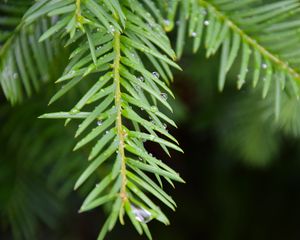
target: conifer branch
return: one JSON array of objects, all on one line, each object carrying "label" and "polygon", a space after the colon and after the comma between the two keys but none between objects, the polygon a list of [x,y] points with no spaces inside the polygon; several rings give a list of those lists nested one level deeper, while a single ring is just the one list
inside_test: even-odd
[{"label": "conifer branch", "polygon": [[300,76],[298,71],[294,68],[290,67],[288,63],[277,55],[266,49],[263,45],[259,44],[257,40],[253,37],[248,34],[241,28],[232,20],[223,12],[218,9],[216,5],[208,1],[204,0],[199,0],[199,4],[204,7],[207,8],[211,9],[218,18],[223,22],[228,25],[230,29],[234,32],[240,35],[243,40],[248,44],[259,51],[261,55],[267,59],[270,59],[274,64],[278,65],[281,69],[285,70],[291,74],[294,78],[295,80],[300,81]]}]

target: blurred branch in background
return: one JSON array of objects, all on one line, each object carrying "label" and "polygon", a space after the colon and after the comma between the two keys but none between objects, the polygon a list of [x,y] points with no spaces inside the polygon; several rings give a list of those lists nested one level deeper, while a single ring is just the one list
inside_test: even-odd
[{"label": "blurred branch in background", "polygon": [[[1,148],[0,163],[0,183],[1,227],[5,230],[9,225],[14,235],[14,239],[35,239],[40,233],[42,226],[46,226],[53,229],[58,227],[61,216],[67,212],[66,200],[69,196],[73,188],[74,183],[85,163],[82,159],[86,154],[72,154],[73,142],[72,134],[64,128],[61,122],[42,121],[36,118],[44,111],[44,105],[46,101],[41,99],[41,94],[29,100],[25,101],[24,105],[18,106],[13,108],[6,103],[0,104],[0,118],[1,126],[0,144]],[[63,134],[63,137],[59,138],[54,137]]]}]

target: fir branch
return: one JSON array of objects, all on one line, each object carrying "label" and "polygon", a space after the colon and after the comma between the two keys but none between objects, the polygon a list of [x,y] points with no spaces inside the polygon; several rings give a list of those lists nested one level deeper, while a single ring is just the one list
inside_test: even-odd
[{"label": "fir branch", "polygon": [[[214,54],[222,47],[220,62],[219,79],[218,84],[219,90],[223,90],[225,83],[227,73],[232,69],[236,60],[240,59],[240,69],[237,82],[237,88],[240,89],[248,80],[252,80],[252,86],[263,85],[262,92],[262,97],[265,98],[271,89],[276,90],[274,105],[276,119],[279,119],[281,93],[284,91],[293,92],[295,98],[299,98],[299,68],[298,61],[294,58],[300,54],[293,51],[298,38],[294,33],[297,29],[298,24],[295,22],[295,18],[300,10],[300,3],[294,0],[288,1],[282,1],[278,3],[259,3],[256,1],[242,1],[238,3],[234,1],[204,0],[192,0],[188,1],[181,1],[179,12],[179,21],[177,37],[177,52],[179,57],[182,53],[185,42],[185,37],[186,31],[193,40],[193,51],[197,53],[203,41],[206,49],[206,56],[208,57]],[[174,22],[175,14],[169,13],[172,18],[167,21]],[[276,44],[277,39],[281,39],[282,44]],[[271,88],[271,85],[276,85],[277,88]],[[168,11],[175,11],[173,8]]]},{"label": "fir branch", "polygon": [[[32,21],[30,24],[26,24],[25,18],[20,18],[18,23],[15,28],[0,49],[0,82],[6,98],[13,104],[19,103],[23,101],[25,94],[28,98],[35,92],[39,91],[40,86],[51,79],[57,76],[52,76],[52,70],[59,69],[58,65],[54,64],[54,61],[58,61],[62,64],[64,64],[64,55],[68,51],[61,49],[58,39],[48,39],[43,44],[39,44],[38,40],[44,30],[45,31],[52,26],[53,20],[49,20],[44,18],[38,18],[36,22]],[[0,4],[0,11],[3,9],[5,15],[9,20],[10,15],[21,10],[25,12],[30,5],[30,1],[23,1],[18,4],[9,2],[4,5]],[[57,54],[60,53],[60,58],[56,59]],[[6,26],[0,26],[2,28],[6,29]],[[37,69],[33,66],[37,65]],[[31,8],[27,11],[30,12]]]},{"label": "fir branch", "polygon": [[300,81],[300,76],[298,72],[295,68],[290,67],[288,63],[284,60],[277,56],[277,54],[271,52],[266,49],[263,45],[259,44],[257,40],[252,36],[248,34],[241,28],[240,28],[237,23],[236,25],[234,20],[230,19],[226,14],[218,9],[213,3],[203,0],[199,0],[199,4],[204,7],[207,8],[211,9],[218,18],[226,24],[234,32],[240,35],[241,38],[249,45],[255,49],[257,49],[262,56],[267,59],[270,59],[271,62],[277,65],[282,69],[287,71],[288,73],[292,75],[295,80]]},{"label": "fir branch", "polygon": [[[166,99],[166,92],[173,96],[172,92],[161,79],[158,72],[151,73],[144,64],[141,57],[146,56],[157,70],[163,75],[167,83],[171,77],[169,66],[181,69],[169,57],[175,58],[174,52],[171,48],[170,43],[163,30],[150,15],[145,15],[145,8],[135,0],[133,5],[126,1],[122,4],[117,1],[109,2],[104,0],[104,6],[93,0],[87,0],[83,2],[76,1],[75,16],[81,16],[74,18],[73,12],[63,14],[59,22],[41,36],[41,41],[58,34],[66,35],[57,31],[64,28],[68,29],[70,42],[77,41],[77,46],[71,55],[71,59],[63,75],[57,82],[62,83],[69,82],[50,100],[51,104],[59,99],[84,79],[92,79],[93,75],[99,78],[72,109],[69,113],[64,112],[45,114],[41,118],[68,118],[67,122],[75,118],[83,119],[75,136],[80,136],[83,132],[90,131],[76,144],[75,149],[80,148],[99,137],[91,152],[89,158],[92,162],[81,175],[75,185],[75,190],[88,180],[101,165],[112,160],[110,171],[89,194],[81,207],[80,211],[87,211],[106,203],[110,203],[111,211],[99,235],[99,239],[103,239],[107,232],[112,230],[119,216],[120,221],[123,225],[125,212],[139,234],[146,233],[148,237],[152,237],[146,225],[149,220],[156,219],[166,224],[169,222],[163,213],[146,194],[147,192],[161,201],[167,206],[174,209],[176,203],[159,186],[142,171],[152,172],[161,185],[161,176],[169,182],[175,181],[184,182],[177,173],[155,158],[145,148],[143,142],[147,140],[158,143],[169,156],[169,148],[181,151],[175,138],[169,134],[165,128],[164,120],[174,125],[173,121],[160,112],[158,102],[172,110]],[[90,112],[81,112],[84,107],[92,103],[96,108]],[[37,15],[53,5],[49,2],[35,13]],[[94,121],[98,121],[98,126],[91,130],[90,126]],[[148,115],[154,120],[149,121],[144,118]],[[140,111],[136,106],[141,106],[145,112]],[[155,37],[156,32],[161,38]]]}]

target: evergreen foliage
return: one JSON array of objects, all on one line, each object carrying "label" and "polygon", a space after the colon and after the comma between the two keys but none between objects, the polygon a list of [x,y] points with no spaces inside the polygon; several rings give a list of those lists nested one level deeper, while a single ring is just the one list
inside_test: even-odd
[{"label": "evergreen foliage", "polygon": [[[61,137],[63,126],[58,122],[51,125],[46,121],[41,121],[36,117],[45,110],[43,109],[48,99],[44,99],[43,104],[39,102],[40,96],[35,96],[25,102],[26,108],[22,106],[17,106],[13,108],[7,104],[1,105],[0,117],[2,125],[1,138],[0,174],[1,178],[0,185],[1,220],[6,220],[3,224],[9,224],[12,231],[14,239],[36,239],[39,235],[37,230],[40,228],[40,222],[51,229],[57,228],[58,221],[64,212],[64,208],[68,197],[72,191],[74,182],[82,170],[87,165],[80,159],[84,158],[84,154],[80,153],[72,153],[73,140],[72,139],[72,131],[64,132],[65,136]],[[45,154],[45,150],[49,147],[51,151]],[[3,121],[9,116],[9,121]]]},{"label": "evergreen foliage", "polygon": [[[126,214],[139,234],[145,233],[151,240],[151,235],[147,225],[150,220],[155,219],[167,225],[169,221],[156,202],[157,200],[175,211],[176,203],[163,189],[163,179],[173,186],[173,181],[185,182],[180,176],[166,164],[152,155],[145,146],[146,141],[156,142],[169,157],[170,149],[182,152],[177,141],[167,130],[167,124],[176,128],[175,122],[164,112],[173,111],[168,101],[168,96],[175,97],[169,87],[173,80],[172,69],[182,70],[176,62],[182,55],[188,37],[192,39],[192,49],[195,54],[204,46],[207,58],[220,51],[219,90],[223,90],[228,71],[238,72],[237,86],[239,90],[251,80],[253,86],[260,90],[265,101],[255,106],[249,106],[251,116],[255,116],[256,112],[267,112],[266,123],[273,122],[273,116],[277,119],[276,124],[285,128],[287,132],[299,133],[299,121],[293,110],[299,105],[295,100],[299,95],[299,61],[300,51],[296,49],[300,38],[298,32],[300,24],[298,19],[300,4],[297,0],[287,0],[267,3],[259,0],[174,0],[170,1],[138,0],[62,0],[16,1],[9,0],[0,2],[0,41],[2,45],[0,49],[0,82],[6,98],[13,104],[19,103],[24,100],[24,96],[30,96],[48,81],[57,77],[52,74],[63,66],[63,73],[56,81],[61,87],[50,100],[50,104],[60,101],[67,101],[66,95],[74,89],[80,90],[79,99],[58,111],[44,114],[40,118],[66,119],[66,125],[72,121],[80,121],[75,136],[80,139],[73,150],[90,146],[89,165],[82,172],[75,184],[76,190],[89,180],[105,165],[105,174],[96,186],[91,188],[81,207],[80,212],[88,211],[105,204],[109,207],[110,213],[100,232],[98,239],[104,239],[108,231],[112,231],[118,219],[124,225]],[[271,143],[267,152],[276,152],[277,146],[273,141],[271,129],[266,134],[254,125],[254,131],[247,129],[245,133],[251,133],[250,138],[255,139],[262,135],[268,135]],[[167,34],[174,29],[177,33],[175,51]],[[233,139],[246,135],[242,128],[238,128]],[[261,150],[262,156],[249,157],[263,162],[266,158]],[[248,156],[254,151],[245,147],[242,153]],[[241,110],[241,125],[245,125],[243,112]],[[21,228],[21,235],[30,236]],[[236,63],[240,63],[239,70],[235,69]],[[152,179],[149,174],[153,174],[156,180]],[[282,108],[285,114],[279,114]]]}]

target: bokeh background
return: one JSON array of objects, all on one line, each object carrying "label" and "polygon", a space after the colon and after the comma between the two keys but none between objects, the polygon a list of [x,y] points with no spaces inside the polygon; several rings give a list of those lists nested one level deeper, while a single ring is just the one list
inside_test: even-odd
[{"label": "bokeh background", "polygon": [[[274,116],[274,100],[272,92],[263,101],[260,87],[253,91],[249,83],[240,91],[236,90],[237,70],[230,71],[225,89],[222,93],[217,91],[217,82],[219,65],[218,56],[206,60],[203,49],[197,56],[191,54],[191,50],[187,48],[184,56],[180,62],[185,72],[176,72],[172,88],[176,95],[176,100],[169,99],[175,109],[172,117],[178,125],[178,129],[168,128],[176,136],[186,154],[173,153],[172,160],[163,154],[156,145],[147,145],[154,153],[179,172],[186,181],[186,184],[177,184],[175,190],[165,185],[166,190],[176,199],[178,207],[176,213],[166,210],[171,221],[171,225],[167,227],[155,222],[149,224],[155,240],[190,240],[194,239],[209,240],[300,240],[300,148],[300,102],[293,98],[289,98],[289,92],[284,96],[281,103],[281,114],[277,121]],[[105,208],[81,214],[77,213],[83,199],[93,181],[77,192],[72,191],[76,179],[87,164],[88,148],[77,152],[71,151],[75,144],[74,133],[77,124],[75,121],[64,128],[64,122],[59,120],[43,120],[36,118],[46,112],[52,112],[69,106],[87,87],[83,84],[56,105],[47,107],[48,101],[58,87],[51,82],[42,87],[38,94],[18,105],[12,107],[0,93],[0,239],[90,240],[95,239],[105,218]],[[129,223],[126,227],[118,225],[106,238],[112,240],[143,240],[145,236],[139,237]],[[53,73],[53,79],[61,73],[56,69]],[[102,175],[100,170],[96,178]]]}]

